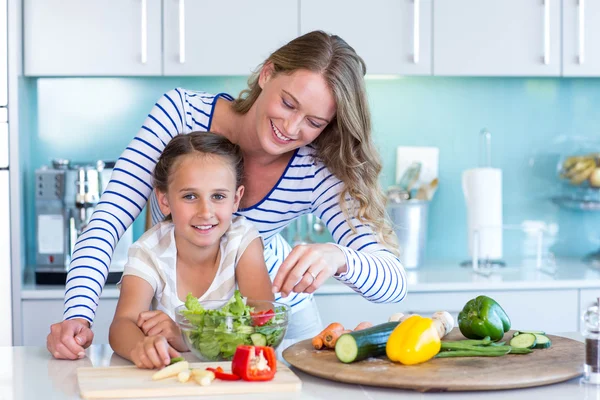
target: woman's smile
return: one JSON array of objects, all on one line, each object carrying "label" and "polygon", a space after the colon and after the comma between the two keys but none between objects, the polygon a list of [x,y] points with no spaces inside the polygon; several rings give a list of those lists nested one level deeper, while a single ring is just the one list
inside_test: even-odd
[{"label": "woman's smile", "polygon": [[273,131],[274,136],[278,142],[280,142],[286,144],[294,140],[284,135],[281,132],[275,125],[271,119],[270,121],[271,127]]}]

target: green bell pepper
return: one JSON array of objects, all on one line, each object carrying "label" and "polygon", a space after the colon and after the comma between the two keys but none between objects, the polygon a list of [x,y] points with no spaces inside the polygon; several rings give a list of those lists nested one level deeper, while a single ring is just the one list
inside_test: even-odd
[{"label": "green bell pepper", "polygon": [[458,315],[458,322],[461,333],[466,337],[470,339],[481,339],[488,336],[494,341],[498,341],[502,339],[505,332],[509,331],[511,324],[509,318],[503,309],[496,301],[489,297],[481,295],[467,302],[463,309]]}]

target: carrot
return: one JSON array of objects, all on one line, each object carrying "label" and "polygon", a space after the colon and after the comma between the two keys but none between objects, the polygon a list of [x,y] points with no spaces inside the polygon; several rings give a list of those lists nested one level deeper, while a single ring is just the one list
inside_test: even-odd
[{"label": "carrot", "polygon": [[342,330],[340,331],[329,331],[328,333],[324,334],[324,343],[327,348],[334,349],[337,341],[339,337],[343,334],[348,333],[353,331],[349,330]]},{"label": "carrot", "polygon": [[315,349],[319,350],[323,348],[324,344],[324,334],[329,331],[342,330],[344,330],[344,327],[340,324],[336,322],[334,322],[329,325],[317,335],[312,339],[312,344]]},{"label": "carrot", "polygon": [[359,323],[354,330],[354,331],[358,331],[369,328],[373,326],[373,324],[367,321],[365,321],[360,323]]},{"label": "carrot", "polygon": [[320,336],[321,334],[318,335],[314,337],[313,336],[312,343],[313,347],[317,350],[319,350],[323,348],[323,340],[322,336]]}]

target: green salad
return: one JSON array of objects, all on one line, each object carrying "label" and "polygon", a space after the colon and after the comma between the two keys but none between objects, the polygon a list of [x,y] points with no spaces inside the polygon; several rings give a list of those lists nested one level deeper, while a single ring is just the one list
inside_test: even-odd
[{"label": "green salad", "polygon": [[210,360],[231,359],[238,345],[270,346],[275,347],[280,344],[285,333],[286,323],[285,306],[279,306],[267,311],[255,312],[254,308],[247,305],[237,289],[232,297],[222,308],[215,310],[206,310],[192,294],[186,295],[185,308],[181,313],[189,322],[193,329],[183,331],[188,338],[191,345],[200,352],[203,357]]}]

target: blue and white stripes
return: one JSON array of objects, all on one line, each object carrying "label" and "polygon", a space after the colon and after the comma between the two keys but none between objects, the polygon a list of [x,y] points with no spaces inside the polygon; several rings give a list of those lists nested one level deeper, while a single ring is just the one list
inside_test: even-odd
[{"label": "blue and white stripes", "polygon": [[[159,155],[172,137],[194,131],[205,131],[209,129],[216,99],[222,97],[231,100],[230,96],[222,94],[216,96],[177,88],[167,93],[157,102],[138,133],[118,160],[109,183],[87,229],[76,243],[66,285],[64,319],[83,318],[93,321],[99,297],[105,282],[114,248],[120,237],[141,211],[152,191],[152,173]],[[296,151],[279,182],[265,198],[250,208],[240,209],[238,213],[254,223],[263,238],[265,245],[265,260],[271,279],[275,276],[279,266],[291,249],[278,233],[293,220],[304,214],[313,213],[325,222],[338,246],[346,255],[348,272],[336,278],[373,302],[399,302],[406,295],[406,275],[398,259],[381,245],[370,227],[355,221],[356,233],[352,232],[339,206],[339,194],[344,184],[329,172],[324,166],[313,159],[314,150],[308,145]],[[278,300],[290,305],[296,310],[302,307],[302,302],[312,295],[294,294]],[[154,203],[152,208],[152,221],[157,222],[163,217]],[[156,202],[153,195],[150,203]]]}]

